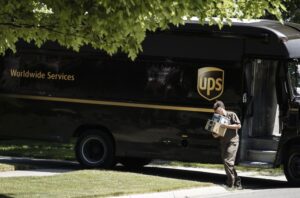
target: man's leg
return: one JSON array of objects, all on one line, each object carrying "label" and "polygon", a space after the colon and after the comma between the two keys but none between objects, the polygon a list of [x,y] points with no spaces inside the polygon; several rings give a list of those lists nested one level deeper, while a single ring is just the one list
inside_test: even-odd
[{"label": "man's leg", "polygon": [[228,178],[227,181],[227,185],[230,187],[234,187],[238,177],[236,171],[234,167],[235,160],[239,142],[231,142],[229,143],[221,145],[223,146],[222,151],[223,149],[222,156],[223,158],[225,171]]},{"label": "man's leg", "polygon": [[238,189],[242,189],[242,184],[241,179],[237,174],[235,169],[234,168],[235,176],[235,181],[234,186]]},{"label": "man's leg", "polygon": [[221,155],[224,166],[224,169],[226,173],[227,177],[226,184],[227,186],[231,186],[232,180],[226,164],[225,161],[225,157],[227,156],[226,154],[228,145],[229,144],[223,141],[221,141]]}]

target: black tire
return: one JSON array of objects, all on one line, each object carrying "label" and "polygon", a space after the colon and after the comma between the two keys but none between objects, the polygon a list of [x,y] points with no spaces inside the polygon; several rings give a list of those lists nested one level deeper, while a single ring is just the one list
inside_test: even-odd
[{"label": "black tire", "polygon": [[114,145],[113,141],[111,137],[105,133],[103,133],[96,131],[89,131],[80,136],[77,141],[75,148],[76,155],[77,159],[83,167],[88,168],[111,168],[115,163],[114,159],[115,157],[115,152]]},{"label": "black tire", "polygon": [[119,158],[119,162],[124,166],[129,169],[139,169],[150,163],[153,160],[149,159],[141,158],[135,158],[125,157],[120,159]]},{"label": "black tire", "polygon": [[287,179],[290,184],[296,186],[300,186],[300,150],[296,150],[292,149],[289,153],[289,155],[285,162],[284,167],[284,172]]}]

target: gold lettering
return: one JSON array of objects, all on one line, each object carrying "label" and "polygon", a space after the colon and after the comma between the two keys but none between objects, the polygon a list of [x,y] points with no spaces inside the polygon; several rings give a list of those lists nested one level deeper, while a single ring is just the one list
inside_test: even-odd
[{"label": "gold lettering", "polygon": [[210,92],[215,89],[215,79],[210,77],[208,78],[207,89],[207,96],[210,96]]},{"label": "gold lettering", "polygon": [[75,76],[73,75],[68,75],[67,80],[72,81],[74,81],[75,80]]},{"label": "gold lettering", "polygon": [[17,70],[13,69],[11,69],[10,72],[11,77],[17,77]]},{"label": "gold lettering", "polygon": [[11,69],[10,72],[11,77],[24,78],[30,78],[45,79],[45,74],[43,72],[37,71],[31,71],[27,70],[27,71],[24,70],[20,71],[16,69]]},{"label": "gold lettering", "polygon": [[54,74],[50,72],[45,73],[40,71],[19,70],[17,70],[19,69],[10,69],[10,75],[11,77],[20,78],[27,78],[42,79],[55,80],[70,81],[74,81],[75,79],[75,75],[71,75],[63,73]]},{"label": "gold lettering", "polygon": [[50,72],[48,72],[47,75],[47,79],[50,80],[59,80],[70,81],[74,81],[75,79],[75,75],[70,75],[62,73],[56,74],[54,74]]},{"label": "gold lettering", "polygon": [[207,77],[203,77],[205,78],[201,77],[200,79],[200,83],[199,88],[201,90],[206,90],[207,87],[206,83],[207,85]]},{"label": "gold lettering", "polygon": [[216,86],[215,90],[217,91],[221,91],[222,89],[222,84],[223,80],[221,78],[217,78],[216,82]]}]

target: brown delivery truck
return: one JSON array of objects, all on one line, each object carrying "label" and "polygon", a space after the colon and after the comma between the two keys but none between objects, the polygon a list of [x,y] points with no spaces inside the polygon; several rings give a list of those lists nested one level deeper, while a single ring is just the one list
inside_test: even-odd
[{"label": "brown delivery truck", "polygon": [[290,182],[300,185],[300,118],[299,114],[300,94],[300,25],[266,20],[255,20],[243,22],[235,22],[231,25],[225,25],[221,30],[216,26],[201,25],[196,21],[187,21],[185,25],[154,33],[149,33],[143,43],[143,52],[133,61],[123,54],[118,54],[111,57],[100,51],[94,50],[88,46],[81,48],[79,52],[70,51],[51,41],[39,48],[21,41],[17,44],[17,53],[7,52],[0,60],[0,139],[37,139],[41,140],[67,142],[75,138],[77,143],[75,150],[78,161],[85,167],[109,168],[119,161],[126,166],[137,167],[145,165],[153,159],[175,160],[191,162],[221,163],[218,140],[214,139],[209,131],[204,130],[206,122],[213,115],[212,104],[218,99],[224,101],[228,109],[237,113],[242,122],[242,128],[239,132],[241,145],[237,162],[243,165],[263,167],[277,167],[283,164],[286,176]]}]

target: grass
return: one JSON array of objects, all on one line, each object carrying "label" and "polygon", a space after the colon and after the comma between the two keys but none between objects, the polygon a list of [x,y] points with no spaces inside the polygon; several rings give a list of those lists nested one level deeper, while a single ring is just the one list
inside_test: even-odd
[{"label": "grass", "polygon": [[[245,172],[256,172],[260,175],[271,176],[277,176],[282,175],[284,174],[282,168],[260,168],[250,167],[240,166],[236,166],[236,168],[238,171]],[[166,165],[175,166],[185,167],[204,168],[215,169],[224,170],[224,166],[221,164],[213,164],[195,163],[191,163],[183,162],[174,161],[170,162]]]},{"label": "grass", "polygon": [[71,160],[75,160],[74,148],[74,144],[72,143],[68,144],[56,143],[52,143],[40,141],[13,140],[9,140],[11,141],[0,141],[0,155],[5,156],[26,157],[40,158],[47,159],[56,159]]},{"label": "grass", "polygon": [[0,163],[0,172],[3,171],[12,171],[16,170],[15,166],[13,165],[8,164],[4,164]]},{"label": "grass", "polygon": [[[12,141],[0,141],[0,155],[7,156],[28,157],[50,159],[75,160],[74,147],[74,143],[66,144],[45,142],[37,141],[14,140]],[[170,162],[168,161],[161,165],[176,166],[201,168],[220,169],[224,169],[223,165],[219,164],[188,163],[174,161]],[[256,168],[237,166],[237,170],[247,172],[251,171],[256,172],[261,175],[282,175],[283,173],[281,168],[271,169],[260,168]],[[0,170],[1,172],[1,165]]]},{"label": "grass", "polygon": [[177,189],[182,188],[188,188],[208,186],[213,184],[193,181],[175,179],[156,176],[143,175],[141,174],[126,172],[95,170],[82,170],[69,173],[45,177],[31,177],[9,178],[1,178],[0,183],[1,188],[0,197],[31,197],[29,198],[37,197],[100,197],[115,196],[129,194],[153,192],[157,192]]},{"label": "grass", "polygon": [[16,164],[12,163],[13,164],[6,164],[0,163],[0,172],[8,171],[23,170],[28,170],[37,169],[38,167],[33,165],[23,164],[18,164],[20,163]]},{"label": "grass", "polygon": [[200,163],[184,162],[172,161],[170,162],[169,162],[165,165],[174,166],[186,167],[201,168],[205,168],[220,169],[220,170],[224,169],[224,166],[221,164],[210,164]]}]

